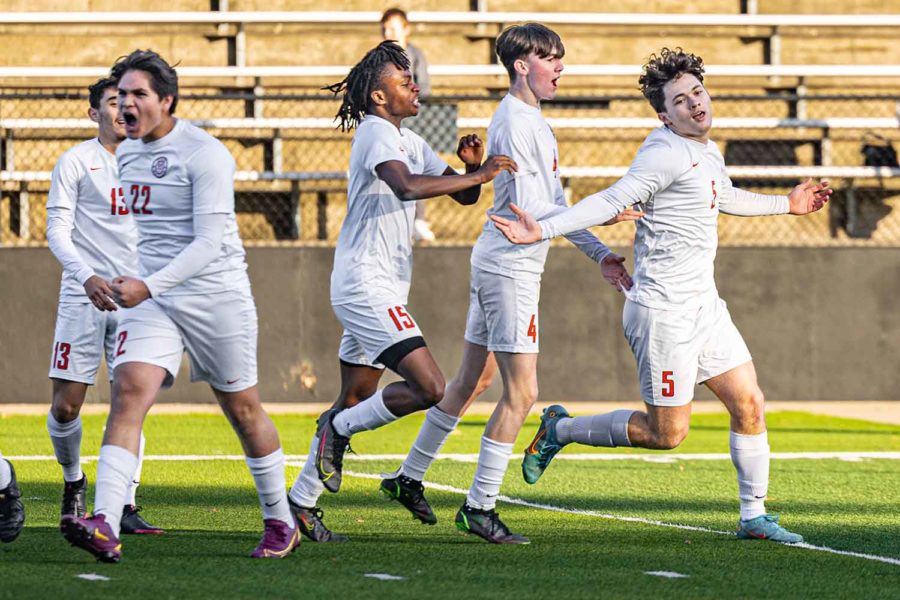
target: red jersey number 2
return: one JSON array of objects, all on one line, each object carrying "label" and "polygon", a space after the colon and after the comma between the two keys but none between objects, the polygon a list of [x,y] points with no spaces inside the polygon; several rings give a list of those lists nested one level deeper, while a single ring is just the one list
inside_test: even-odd
[{"label": "red jersey number 2", "polygon": [[405,329],[411,329],[415,327],[415,324],[411,316],[406,312],[402,306],[397,306],[388,309],[388,313],[399,332]]}]

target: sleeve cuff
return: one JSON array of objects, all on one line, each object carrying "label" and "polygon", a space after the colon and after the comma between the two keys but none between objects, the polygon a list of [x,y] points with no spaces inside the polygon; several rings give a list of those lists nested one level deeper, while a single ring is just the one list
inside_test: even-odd
[{"label": "sleeve cuff", "polygon": [[80,270],[74,274],[75,279],[83,286],[95,273],[91,268],[85,268]]}]

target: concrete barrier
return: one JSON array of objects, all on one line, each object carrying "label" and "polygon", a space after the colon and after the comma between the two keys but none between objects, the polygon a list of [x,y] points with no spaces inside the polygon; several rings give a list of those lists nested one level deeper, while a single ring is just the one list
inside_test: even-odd
[{"label": "concrete barrier", "polygon": [[[722,248],[716,263],[719,290],[752,351],[761,384],[769,400],[900,400],[900,248]],[[259,368],[261,397],[268,402],[331,401],[339,390],[337,351],[341,330],[331,310],[328,294],[333,248],[249,248],[248,262],[259,313]],[[634,360],[621,332],[622,297],[602,281],[595,266],[572,247],[553,248],[543,280],[541,311],[540,404],[558,400],[632,400],[638,398]],[[0,329],[0,403],[48,402],[50,397],[49,367],[60,267],[46,248],[0,249],[0,302],[3,308]],[[469,247],[416,248],[415,275],[409,306],[447,378],[453,377],[461,356],[468,296]],[[213,396],[205,384],[188,384],[186,361],[174,387],[160,395],[159,402],[212,402]],[[110,388],[104,382],[90,390],[89,402],[107,402]],[[487,392],[489,399],[499,396],[499,381]],[[710,398],[705,388],[698,388],[698,398]]]}]

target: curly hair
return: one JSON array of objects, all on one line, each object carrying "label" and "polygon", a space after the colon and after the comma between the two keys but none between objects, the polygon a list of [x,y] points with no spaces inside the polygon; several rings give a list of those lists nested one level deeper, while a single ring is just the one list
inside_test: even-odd
[{"label": "curly hair", "polygon": [[347,131],[358,126],[368,111],[371,93],[379,86],[384,68],[389,64],[393,64],[400,70],[410,70],[410,61],[402,47],[392,41],[384,41],[367,53],[350,71],[347,77],[340,82],[321,88],[332,92],[336,96],[343,93],[342,103],[334,118],[340,122],[341,131]]},{"label": "curly hair", "polygon": [[702,58],[686,51],[677,46],[674,50],[667,48],[662,48],[658,54],[651,54],[647,62],[643,67],[639,81],[641,92],[657,113],[665,111],[665,97],[663,89],[668,82],[678,79],[685,74],[694,75],[702,84],[703,80],[704,66]]},{"label": "curly hair", "polygon": [[143,71],[149,75],[150,85],[153,90],[161,99],[167,96],[172,96],[172,101],[169,113],[174,115],[178,100],[178,79],[174,66],[170,64],[157,53],[152,50],[135,50],[131,54],[119,58],[111,69],[110,76],[117,81],[121,80],[127,71],[136,70]]}]

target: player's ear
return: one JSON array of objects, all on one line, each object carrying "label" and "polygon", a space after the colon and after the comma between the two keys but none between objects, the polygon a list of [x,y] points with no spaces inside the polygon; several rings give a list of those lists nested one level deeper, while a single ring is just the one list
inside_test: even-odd
[{"label": "player's ear", "polygon": [[526,77],[528,73],[529,69],[527,62],[523,59],[517,59],[514,63],[514,69],[518,77]]},{"label": "player's ear", "polygon": [[659,112],[661,113],[657,113],[657,115],[659,119],[663,124],[667,126],[671,125],[671,122],[665,112]]},{"label": "player's ear", "polygon": [[166,95],[161,100],[161,107],[165,113],[171,114],[171,109],[174,99],[173,95]]},{"label": "player's ear", "polygon": [[370,96],[371,102],[378,106],[382,106],[387,103],[387,99],[384,91],[380,89],[375,89],[377,90],[373,90]]},{"label": "player's ear", "polygon": [[92,107],[89,107],[87,113],[90,120],[96,123],[100,122],[99,121],[99,111],[98,111]]}]

